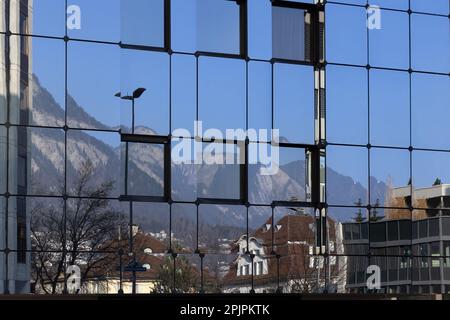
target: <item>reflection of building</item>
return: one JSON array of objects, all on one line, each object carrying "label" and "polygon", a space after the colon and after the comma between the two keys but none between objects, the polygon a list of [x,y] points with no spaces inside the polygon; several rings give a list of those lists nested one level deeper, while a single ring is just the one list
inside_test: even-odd
[{"label": "reflection of building", "polygon": [[[284,292],[298,292],[302,293],[321,292],[325,286],[325,279],[328,279],[328,291],[338,291],[345,275],[345,259],[340,257],[330,257],[328,263],[321,257],[312,255],[315,244],[315,220],[312,216],[298,213],[285,215],[273,225],[271,219],[264,225],[258,229],[247,239],[246,235],[241,236],[236,242],[233,251],[237,256],[224,280],[224,292],[250,293],[253,273],[253,286],[256,293],[275,292],[278,288]],[[340,225],[329,219],[328,223],[329,227],[328,233],[330,253],[340,253],[341,239]]]},{"label": "reflection of building", "polygon": [[[0,257],[0,292],[23,293],[30,291],[30,256],[24,251],[30,248],[29,221],[27,214],[26,198],[20,196],[28,194],[29,184],[28,173],[30,169],[29,152],[29,139],[28,130],[24,127],[11,126],[0,130],[0,142],[1,166],[8,169],[0,171],[0,187],[5,194],[18,195],[7,198],[5,203],[0,203],[0,248],[7,248],[12,251]],[[31,37],[12,36],[1,37],[0,50],[0,62],[1,66],[0,85],[1,122],[8,122],[14,125],[29,125],[30,110],[32,103],[32,89],[31,80],[32,74],[31,51]],[[27,34],[31,31],[31,22],[32,0],[10,1],[0,1],[0,22],[2,30],[9,30],[13,33]],[[8,179],[4,176],[8,173]]]},{"label": "reflection of building", "polygon": [[[104,253],[102,258],[97,257],[97,263],[90,264],[83,260],[83,256],[80,256],[78,265],[80,268],[82,278],[80,292],[84,294],[117,294],[121,288],[125,294],[132,293],[132,273],[125,270],[127,266],[132,262],[132,258],[128,253],[128,239],[117,240],[107,244],[109,250],[118,251],[121,247],[124,255],[121,257],[116,253]],[[134,236],[134,253],[139,265],[147,270],[136,272],[136,293],[150,293],[154,291],[158,283],[162,265],[167,264],[164,254],[158,254],[166,249],[166,245],[149,234],[136,230]],[[57,292],[60,293],[64,290],[64,278],[62,274],[59,282]],[[38,283],[36,287],[36,293],[45,293]],[[45,285],[50,293],[52,284],[48,282]],[[93,258],[87,254],[86,259]],[[122,287],[119,285],[122,277]],[[122,274],[119,272],[122,266]],[[87,266],[91,269],[87,271]]]},{"label": "reflection of building", "polygon": [[[392,293],[450,293],[450,212],[443,208],[449,208],[450,192],[450,185],[437,185],[427,188],[415,189],[413,195],[414,206],[425,210],[416,210],[412,213],[408,210],[395,209],[387,211],[386,218],[380,221],[368,223],[344,223],[344,250],[347,255],[361,255],[360,257],[352,256],[348,257],[348,277],[347,290],[353,292],[366,292],[366,270],[368,265],[378,265],[381,270],[381,292]],[[411,204],[411,186],[396,189],[392,190],[392,200],[398,205],[404,206]],[[369,238],[371,258],[366,256],[369,252]],[[392,257],[396,254],[400,257]]]}]

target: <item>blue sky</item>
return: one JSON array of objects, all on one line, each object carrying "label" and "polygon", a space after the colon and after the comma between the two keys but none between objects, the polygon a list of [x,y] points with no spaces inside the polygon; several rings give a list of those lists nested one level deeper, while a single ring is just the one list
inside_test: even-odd
[{"label": "blue sky", "polygon": [[[135,87],[142,86],[149,89],[137,103],[137,124],[150,127],[162,134],[169,134],[169,60],[167,54],[120,50],[117,45],[91,44],[80,42],[68,42],[68,91],[88,113],[109,126],[129,124],[129,105],[113,96],[117,92],[130,93]],[[406,147],[410,145],[409,108],[409,75],[404,72],[372,70],[368,78],[366,69],[334,66],[327,66],[327,135],[330,142],[367,144],[369,135],[371,144]],[[383,10],[381,16],[382,29],[369,31],[369,56],[366,47],[366,11],[362,8],[328,4],[326,16],[327,32],[327,60],[331,62],[405,69],[409,68],[408,16],[404,13]],[[162,1],[126,0],[73,0],[68,3],[81,6],[82,30],[69,30],[69,37],[162,46]],[[199,114],[207,127],[230,128],[245,127],[245,65],[244,61],[201,57],[199,61]],[[193,0],[173,0],[172,46],[174,50],[192,52],[213,47],[226,53],[237,51],[237,22],[237,18],[235,5],[231,2],[217,10],[215,4],[223,0],[201,0],[206,5],[197,10]],[[313,69],[307,66],[275,65],[274,124],[289,141],[313,143]],[[450,136],[447,121],[450,117],[449,77],[412,74],[412,96],[413,146],[450,149]],[[448,18],[414,14],[412,18],[412,69],[448,73],[450,69],[450,31]],[[172,128],[185,127],[191,131],[196,116],[195,57],[175,54],[172,59]],[[64,43],[59,40],[35,39],[33,45],[33,69],[42,83],[62,106],[64,101]],[[263,62],[250,62],[249,67],[249,127],[271,128],[271,65]],[[249,54],[252,58],[270,59],[272,53],[270,2],[263,0],[249,0]],[[34,34],[64,36],[65,14],[64,1],[38,0],[34,2]],[[351,176],[364,184],[367,174],[364,157],[366,149],[343,148],[330,150],[327,164],[340,173]],[[371,173],[383,181],[391,174],[396,185],[407,183],[409,162],[402,156],[379,151]],[[430,158],[443,169],[448,163],[447,154],[436,156],[420,153],[415,159],[415,181],[418,186],[430,185],[438,174],[444,182],[450,182],[450,171],[442,169],[419,170],[428,166]],[[448,0],[433,0],[432,7],[429,0],[412,0],[412,9],[448,14]],[[408,0],[373,0],[371,4],[406,10]],[[339,2],[365,4],[365,1],[352,0]],[[368,112],[371,116],[370,133],[367,125]],[[366,92],[370,80],[370,97]]]}]

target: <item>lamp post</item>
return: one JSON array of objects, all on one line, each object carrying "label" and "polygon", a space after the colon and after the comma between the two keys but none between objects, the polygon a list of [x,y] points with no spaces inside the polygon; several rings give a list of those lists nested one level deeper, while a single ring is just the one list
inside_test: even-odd
[{"label": "lamp post", "polygon": [[120,92],[115,95],[115,96],[124,100],[128,100],[132,101],[132,134],[134,134],[135,122],[135,100],[141,97],[142,95],[146,90],[146,88],[137,88],[133,93],[132,95],[122,96]]},{"label": "lamp post", "polygon": [[[132,272],[132,293],[136,295],[136,272],[147,271],[137,261],[134,253],[133,252],[133,208],[131,200],[130,203],[130,232],[129,251],[133,258],[131,262],[125,268],[125,272]],[[132,101],[132,134],[134,134],[135,128],[135,100],[141,97],[146,90],[147,89],[142,87],[135,90],[132,95],[122,96],[121,92],[116,93],[115,96],[124,100],[128,100]],[[126,143],[126,168],[128,168],[128,143]],[[126,177],[125,190],[127,190],[127,186],[128,182]],[[120,288],[119,292],[123,292],[122,288]]]}]

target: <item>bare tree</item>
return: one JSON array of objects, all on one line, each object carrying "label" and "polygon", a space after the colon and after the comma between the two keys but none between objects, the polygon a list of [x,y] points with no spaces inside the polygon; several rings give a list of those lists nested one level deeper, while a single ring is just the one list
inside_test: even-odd
[{"label": "bare tree", "polygon": [[34,202],[31,209],[31,221],[30,225],[32,241],[32,273],[36,286],[45,293],[54,294],[62,291],[64,287],[65,271],[68,265],[76,265],[80,267],[82,284],[88,279],[89,275],[95,272],[96,277],[103,275],[97,273],[106,273],[109,269],[105,267],[111,256],[107,250],[117,250],[117,240],[119,230],[126,230],[124,215],[119,209],[114,207],[107,198],[114,187],[114,181],[107,181],[100,183],[95,183],[94,167],[91,162],[87,160],[82,166],[74,183],[74,198],[66,201],[65,208],[48,200],[42,200]]}]

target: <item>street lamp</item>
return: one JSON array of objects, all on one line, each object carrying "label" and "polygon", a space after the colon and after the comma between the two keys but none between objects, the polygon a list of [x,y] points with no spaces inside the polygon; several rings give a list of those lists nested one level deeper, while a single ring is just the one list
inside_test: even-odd
[{"label": "street lamp", "polygon": [[132,101],[132,134],[134,134],[135,122],[135,100],[141,97],[142,95],[146,90],[146,88],[142,88],[142,87],[136,89],[130,97],[130,95],[124,96],[121,95],[121,92],[116,93],[115,96],[124,100],[128,100]]},{"label": "street lamp", "polygon": [[[133,210],[132,201],[130,201],[130,240],[129,247],[130,253],[133,257],[132,261],[123,269],[127,272],[132,272],[132,293],[136,295],[136,272],[142,272],[148,270],[141,266],[137,261],[134,253],[133,252]],[[132,134],[134,134],[135,126],[135,100],[141,97],[146,90],[147,89],[142,87],[135,90],[132,95],[122,96],[121,92],[116,93],[115,96],[124,100],[128,100],[132,101]],[[128,168],[128,141],[126,144],[126,168]],[[127,190],[127,180],[126,178],[125,186],[125,190]],[[123,293],[123,289],[121,287],[119,292]],[[122,261],[121,263],[121,273],[122,271]]]}]

